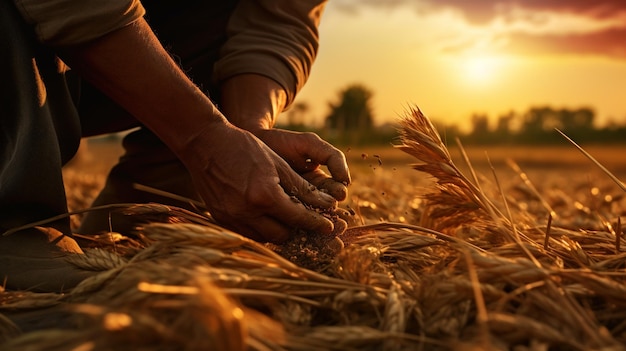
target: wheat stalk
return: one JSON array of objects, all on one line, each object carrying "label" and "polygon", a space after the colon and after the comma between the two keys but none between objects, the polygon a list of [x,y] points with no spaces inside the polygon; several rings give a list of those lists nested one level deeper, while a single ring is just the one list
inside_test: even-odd
[{"label": "wheat stalk", "polygon": [[127,260],[114,253],[104,250],[95,248],[95,249],[84,250],[84,254],[76,255],[69,255],[64,258],[65,260],[78,267],[85,270],[98,271],[105,271],[117,268],[126,264]]},{"label": "wheat stalk", "polygon": [[[419,108],[415,107],[410,110],[410,116],[405,118],[400,121],[401,126],[400,135],[401,144],[395,147],[415,157],[421,163],[412,165],[414,169],[427,173],[436,178],[439,185],[439,193],[447,196],[440,198],[429,196],[428,201],[441,208],[449,208],[448,204],[453,203],[457,204],[470,203],[474,204],[479,208],[496,223],[507,220],[485,195],[478,186],[469,181],[456,166],[432,123],[423,114]],[[457,226],[469,220],[463,220],[457,222],[453,219],[442,226]],[[461,218],[457,214],[451,215],[431,213],[434,218],[447,217]],[[469,207],[464,209],[460,213],[467,211],[474,214],[476,210]],[[471,164],[467,161],[472,170]]]}]

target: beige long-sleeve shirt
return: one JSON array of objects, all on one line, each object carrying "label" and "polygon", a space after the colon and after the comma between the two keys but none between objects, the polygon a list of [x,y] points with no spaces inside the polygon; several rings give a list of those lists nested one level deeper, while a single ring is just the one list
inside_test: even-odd
[{"label": "beige long-sleeve shirt", "polygon": [[[228,38],[221,50],[220,57],[215,66],[214,77],[217,81],[222,81],[236,75],[246,73],[254,73],[266,76],[278,82],[287,92],[289,104],[306,82],[318,49],[319,38],[317,29],[326,0],[241,0],[231,17],[227,28]],[[144,15],[145,11],[139,0],[93,0],[89,1],[65,0],[13,0],[25,20],[32,25],[39,40],[46,45],[55,46],[69,46],[84,43],[98,38],[131,23]]]},{"label": "beige long-sleeve shirt", "polygon": [[317,54],[319,41],[318,28],[326,0],[241,0],[228,25],[228,39],[221,51],[221,58],[215,66],[215,78],[220,81],[240,73],[255,73],[267,76],[281,84],[288,94],[288,105],[292,102],[296,94],[303,86],[308,78],[314,60]]},{"label": "beige long-sleeve shirt", "polygon": [[53,46],[68,46],[80,44],[93,40],[131,23],[144,15],[145,11],[139,0],[99,0],[87,1],[65,0],[14,0],[15,5],[27,23],[32,25],[38,38],[42,43]]}]

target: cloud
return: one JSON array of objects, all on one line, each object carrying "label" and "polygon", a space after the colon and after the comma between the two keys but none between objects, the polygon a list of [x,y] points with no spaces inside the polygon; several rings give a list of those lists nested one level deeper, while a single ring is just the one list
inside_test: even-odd
[{"label": "cloud", "polygon": [[542,35],[539,39],[537,36],[524,33],[517,33],[509,35],[509,40],[516,45],[511,45],[510,52],[517,52],[522,54],[531,52],[549,54],[585,54],[612,57],[626,60],[626,45],[623,40],[626,38],[626,28],[610,29],[586,34],[562,36],[560,35]]},{"label": "cloud", "polygon": [[487,22],[493,18],[498,16],[505,15],[512,10],[520,8],[533,12],[548,12],[578,14],[600,19],[610,17],[615,14],[621,12],[626,12],[626,2],[622,1],[606,0],[591,1],[587,0],[526,0],[522,1],[508,0],[480,0],[476,1],[456,0],[446,0],[442,1],[430,0],[426,2],[435,7],[453,7],[463,12],[470,22],[478,24]]},{"label": "cloud", "polygon": [[520,54],[536,55],[547,54],[554,55],[563,54],[602,55],[626,60],[626,1],[607,0],[444,0],[334,0],[343,11],[354,13],[358,13],[359,9],[366,7],[412,10],[421,18],[444,12],[452,12],[457,14],[456,19],[465,22],[466,29],[475,35],[471,36],[459,32],[459,37],[442,46],[445,52],[457,52],[490,45],[492,49]]},{"label": "cloud", "polygon": [[577,14],[599,19],[611,17],[617,13],[622,12],[626,12],[626,2],[622,1],[608,0],[597,0],[592,1],[586,0],[527,0],[521,1],[517,0],[478,0],[474,1],[460,0],[424,0],[420,3],[427,4],[433,8],[442,8],[447,7],[454,8],[462,12],[471,23],[478,24],[484,24],[497,17],[505,15],[516,9],[523,9],[530,12],[547,12]]},{"label": "cloud", "polygon": [[474,0],[470,1],[466,0],[350,0],[332,0],[339,8],[355,13],[361,8],[366,6],[384,8],[412,7],[419,10],[437,10],[445,8],[452,8],[462,12],[469,21],[476,24],[483,24],[500,15],[504,14],[514,8],[523,8],[533,11],[545,11],[577,13],[599,18],[610,17],[617,13],[626,11],[626,2],[619,0]]}]

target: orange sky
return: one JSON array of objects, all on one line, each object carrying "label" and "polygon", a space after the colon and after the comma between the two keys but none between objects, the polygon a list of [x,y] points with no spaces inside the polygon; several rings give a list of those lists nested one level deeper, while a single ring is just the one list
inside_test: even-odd
[{"label": "orange sky", "polygon": [[311,106],[310,114],[319,124],[328,112],[328,103],[336,100],[339,92],[350,83],[362,83],[374,92],[372,104],[377,122],[392,121],[402,114],[409,104],[418,104],[427,115],[436,120],[463,123],[473,113],[486,113],[493,118],[512,109],[521,113],[531,106],[548,105],[559,108],[593,107],[601,124],[609,119],[626,124],[626,1],[578,0],[525,0],[518,5],[512,0],[491,1],[439,0],[334,0],[329,2],[320,28],[321,42],[320,51],[309,81],[297,99]]}]

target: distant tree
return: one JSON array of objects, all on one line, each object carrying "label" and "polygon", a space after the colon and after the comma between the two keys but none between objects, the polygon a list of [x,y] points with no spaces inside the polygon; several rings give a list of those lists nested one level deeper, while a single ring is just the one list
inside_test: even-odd
[{"label": "distant tree", "polygon": [[341,140],[355,142],[359,139],[359,135],[369,132],[373,126],[373,115],[371,105],[372,92],[367,88],[360,84],[353,84],[340,92],[339,102],[335,104],[329,103],[330,113],[326,118],[325,123],[327,127],[336,131],[339,135]]},{"label": "distant tree", "polygon": [[[587,143],[610,144],[625,143],[626,125],[618,122],[614,119],[610,119],[603,128],[596,126],[595,112],[592,108],[586,107],[575,109],[562,108],[556,109],[550,106],[535,106],[522,113],[518,113],[512,110],[507,113],[501,115],[497,118],[495,128],[489,128],[487,117],[480,114],[472,114],[471,119],[471,132],[462,135],[464,141],[470,144],[500,143],[515,144],[563,144],[565,140],[553,129],[558,128],[571,138],[578,142]],[[626,116],[622,119],[626,122]]]},{"label": "distant tree", "polygon": [[472,130],[471,133],[476,136],[483,136],[489,134],[489,119],[487,115],[483,114],[473,114],[471,117]]},{"label": "distant tree", "polygon": [[522,129],[525,133],[534,134],[540,134],[543,132],[556,128],[561,127],[559,121],[559,113],[550,107],[533,107],[526,112],[523,117]]},{"label": "distant tree", "polygon": [[529,109],[523,116],[522,127],[520,133],[523,139],[527,142],[539,141],[539,140],[555,142],[556,141],[561,141],[553,129],[558,128],[570,136],[586,140],[593,139],[593,135],[595,130],[593,125],[595,117],[594,110],[587,108],[582,108],[574,110],[566,109],[555,109],[546,105],[545,107],[534,107]]},{"label": "distant tree", "polygon": [[593,110],[589,108],[581,108],[576,110],[572,110],[564,109],[560,111],[561,113],[562,127],[565,130],[587,130],[593,129],[593,125],[595,117],[595,114]]},{"label": "distant tree", "polygon": [[562,128],[559,112],[550,107],[532,107],[527,112],[522,115],[522,120],[519,138],[522,142],[527,143],[547,142],[551,139],[553,139],[554,128]]},{"label": "distant tree", "polygon": [[471,116],[470,120],[471,124],[471,128],[470,132],[468,136],[468,141],[474,143],[481,143],[479,144],[490,143],[491,135],[489,127],[489,119],[487,115],[483,114],[478,114],[476,113]]},{"label": "distant tree", "polygon": [[514,130],[514,125],[517,115],[513,110],[507,113],[499,116],[498,117],[495,131],[497,135],[504,137],[512,135]]},{"label": "distant tree", "polygon": [[593,135],[595,131],[594,126],[595,114],[593,110],[589,108],[578,108],[580,109],[572,110],[564,109],[560,110],[561,116],[561,123],[562,125],[560,129],[569,136],[579,141],[590,141],[598,137]]}]

